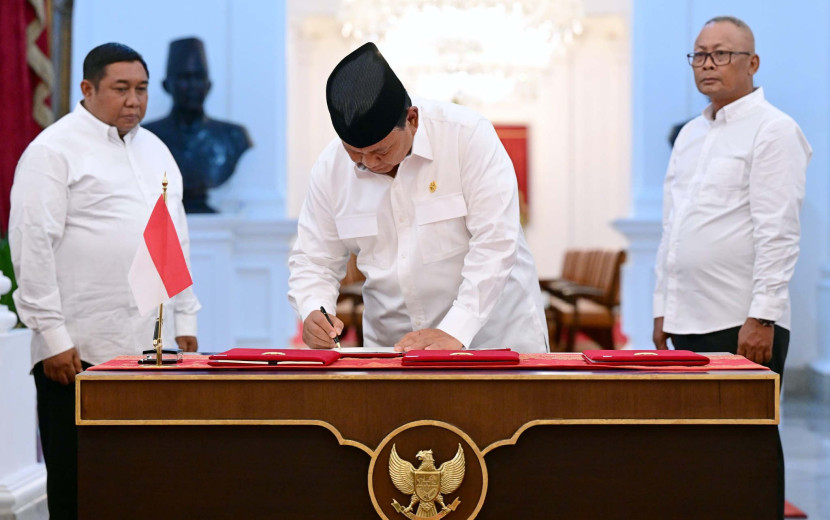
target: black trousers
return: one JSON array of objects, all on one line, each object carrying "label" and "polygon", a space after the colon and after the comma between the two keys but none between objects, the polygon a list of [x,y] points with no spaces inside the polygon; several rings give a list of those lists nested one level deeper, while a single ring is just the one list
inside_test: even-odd
[{"label": "black trousers", "polygon": [[[676,349],[687,350],[698,352],[724,352],[737,353],[739,326],[729,329],[703,334],[671,334],[671,340]],[[770,361],[764,365],[780,375],[780,388],[783,388],[784,367],[788,350],[790,334],[788,330],[776,325],[774,332],[772,356]],[[778,519],[784,519],[785,483],[785,468],[783,450],[779,433],[777,446],[778,466]]]},{"label": "black trousers", "polygon": [[[65,386],[46,378],[41,362],[34,366],[33,371],[37,393],[37,408],[41,442],[47,471],[47,498],[50,520],[74,520],[78,518],[77,493],[77,428],[75,424],[75,384]],[[83,362],[83,369],[89,368],[91,364]]]}]

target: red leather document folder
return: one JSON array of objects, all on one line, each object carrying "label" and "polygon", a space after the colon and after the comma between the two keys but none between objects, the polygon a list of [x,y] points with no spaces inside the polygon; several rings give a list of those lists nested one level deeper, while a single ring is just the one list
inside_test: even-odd
[{"label": "red leather document folder", "polygon": [[472,367],[484,365],[490,366],[497,365],[518,365],[520,361],[519,354],[510,350],[415,350],[405,353],[402,359],[402,366],[429,366],[453,368],[458,367]]},{"label": "red leather document folder", "polygon": [[686,366],[705,365],[709,363],[709,358],[688,350],[587,350],[582,353],[587,362],[600,365],[617,366],[631,365],[678,366]]},{"label": "red leather document folder", "polygon": [[329,365],[341,357],[338,351],[330,350],[282,349],[260,349],[236,348],[220,353],[209,356],[208,365],[213,366],[278,365],[319,365],[324,366]]}]

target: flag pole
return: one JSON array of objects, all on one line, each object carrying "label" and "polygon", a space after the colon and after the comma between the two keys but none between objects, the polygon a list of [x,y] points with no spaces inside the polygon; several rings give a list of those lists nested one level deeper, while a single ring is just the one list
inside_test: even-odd
[{"label": "flag pole", "polygon": [[[163,358],[162,328],[163,322],[163,303],[159,303],[159,307],[155,337],[153,342],[156,352],[156,365],[161,367]],[[167,193],[168,179],[165,171],[162,182],[163,192],[163,199],[165,206],[167,202]]]}]

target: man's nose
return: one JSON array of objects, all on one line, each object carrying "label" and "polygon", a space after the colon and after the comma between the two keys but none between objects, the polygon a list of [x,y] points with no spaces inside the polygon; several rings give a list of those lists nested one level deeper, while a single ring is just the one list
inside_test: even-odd
[{"label": "man's nose", "polygon": [[716,68],[716,65],[714,61],[714,57],[712,54],[708,54],[704,57],[704,61],[702,67],[704,69],[712,69]]},{"label": "man's nose", "polygon": [[378,166],[380,162],[378,157],[373,154],[365,154],[362,159],[362,163],[366,166],[371,169],[376,166]]},{"label": "man's nose", "polygon": [[139,99],[137,94],[135,90],[131,89],[127,97],[126,101],[126,105],[129,106],[137,106],[139,103]]}]

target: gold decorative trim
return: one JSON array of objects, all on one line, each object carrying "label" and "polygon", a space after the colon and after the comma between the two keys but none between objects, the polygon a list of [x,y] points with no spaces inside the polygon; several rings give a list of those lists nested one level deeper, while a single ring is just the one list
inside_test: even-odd
[{"label": "gold decorative trim", "polygon": [[380,371],[348,371],[313,374],[307,371],[301,373],[282,370],[265,374],[220,374],[216,373],[204,374],[171,374],[172,370],[161,370],[150,373],[145,369],[137,373],[130,371],[105,371],[93,372],[97,375],[78,375],[77,379],[90,381],[107,380],[130,380],[161,379],[165,381],[180,380],[335,380],[510,380],[518,379],[531,380],[593,380],[597,381],[634,379],[647,380],[682,380],[686,379],[705,380],[768,380],[777,379],[777,374],[765,371],[730,371],[726,373],[624,373],[584,372],[576,373],[564,371],[518,371],[507,374],[500,370],[487,370],[480,372],[464,374],[469,371],[450,373],[443,371],[427,373],[402,374],[398,373],[384,373]]},{"label": "gold decorative trim", "polygon": [[486,496],[489,480],[487,469],[483,454],[476,443],[464,431],[453,425],[442,421],[428,420],[420,420],[407,423],[395,429],[382,439],[372,454],[369,469],[367,476],[367,481],[370,497],[373,505],[377,513],[385,520],[390,520],[383,512],[377,501],[373,488],[372,477],[377,460],[378,455],[388,443],[394,439],[400,432],[417,427],[426,426],[431,426],[445,429],[451,431],[463,439],[474,453],[480,465],[482,472],[482,489],[478,504],[467,520],[473,520],[481,510]]},{"label": "gold decorative trim", "polygon": [[43,129],[54,121],[54,116],[50,108],[45,104],[45,100],[51,95],[51,90],[54,80],[54,74],[51,61],[37,45],[37,41],[43,31],[47,29],[47,40],[48,38],[48,24],[45,0],[27,0],[35,12],[36,16],[26,27],[27,59],[27,64],[40,80],[36,86],[33,95],[32,117]]},{"label": "gold decorative trim", "polygon": [[780,377],[776,372],[775,377],[775,384],[774,393],[775,397],[774,412],[775,424],[780,424]]},{"label": "gold decorative trim", "polygon": [[714,425],[718,426],[731,425],[753,425],[760,426],[765,425],[774,426],[778,424],[778,417],[774,419],[721,419],[715,420],[707,419],[610,419],[572,420],[535,420],[527,422],[522,426],[508,439],[493,442],[482,450],[482,455],[486,456],[496,448],[515,445],[521,435],[526,431],[535,426],[560,425]]}]

